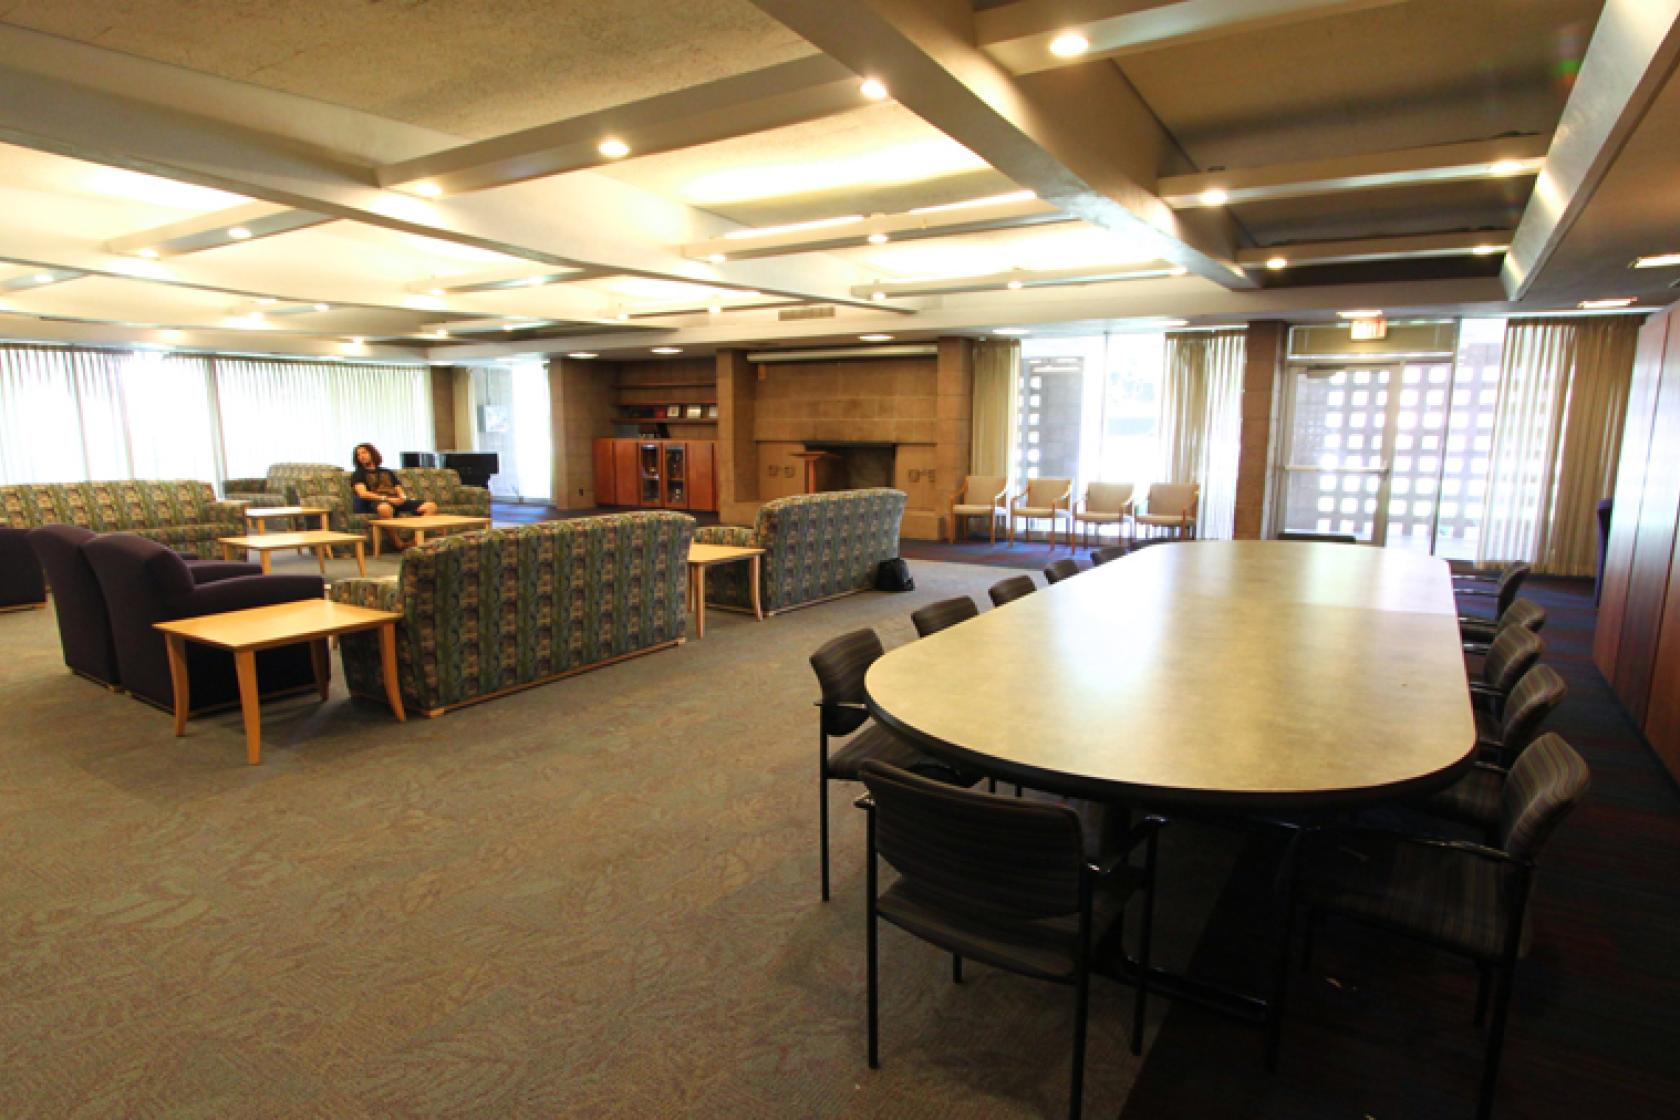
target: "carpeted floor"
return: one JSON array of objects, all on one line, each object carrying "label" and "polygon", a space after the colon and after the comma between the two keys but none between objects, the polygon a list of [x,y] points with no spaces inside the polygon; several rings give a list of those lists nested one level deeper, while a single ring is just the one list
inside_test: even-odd
[{"label": "carpeted floor", "polygon": [[[264,709],[264,764],[247,768],[235,712],[195,720],[177,741],[167,715],[69,674],[62,666],[50,611],[1,615],[0,852],[0,1115],[15,1117],[624,1117],[1057,1116],[1065,1109],[1072,992],[975,967],[962,987],[950,984],[947,958],[894,929],[883,934],[883,1068],[869,1072],[863,1059],[861,814],[850,808],[855,786],[834,791],[836,901],[817,901],[814,680],[805,659],[822,641],[851,628],[876,625],[890,646],[910,640],[909,611],[940,596],[985,593],[991,570],[917,562],[912,595],[863,595],[764,621],[713,611],[704,640],[447,715],[398,726],[384,709],[344,699],[283,701]],[[1186,962],[1235,852],[1185,830],[1164,846],[1180,871],[1160,913],[1162,954]],[[1095,987],[1086,1102],[1093,1116],[1115,1115],[1138,1068],[1125,1047],[1130,991],[1103,979]]]}]

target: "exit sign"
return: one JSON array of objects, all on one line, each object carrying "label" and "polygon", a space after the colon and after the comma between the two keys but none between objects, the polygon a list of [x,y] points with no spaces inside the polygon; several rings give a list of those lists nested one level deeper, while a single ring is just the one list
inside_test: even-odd
[{"label": "exit sign", "polygon": [[1351,323],[1351,338],[1355,341],[1373,341],[1387,339],[1387,323],[1385,318],[1379,317],[1355,319]]}]

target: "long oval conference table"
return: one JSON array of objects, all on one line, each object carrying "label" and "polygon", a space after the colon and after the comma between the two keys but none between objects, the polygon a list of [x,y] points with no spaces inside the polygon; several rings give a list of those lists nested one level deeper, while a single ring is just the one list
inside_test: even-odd
[{"label": "long oval conference table", "polygon": [[1101,800],[1264,813],[1346,808],[1443,787],[1472,763],[1475,733],[1448,566],[1444,560],[1377,548],[1308,542],[1202,541],[1156,545],[1069,579],[884,655],[866,674],[867,704],[878,720],[931,752],[984,773],[1044,790]]}]

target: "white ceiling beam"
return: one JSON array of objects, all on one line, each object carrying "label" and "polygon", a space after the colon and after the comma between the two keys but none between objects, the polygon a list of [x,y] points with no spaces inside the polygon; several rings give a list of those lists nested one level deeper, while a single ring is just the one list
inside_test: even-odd
[{"label": "white ceiling beam", "polygon": [[[975,13],[978,44],[995,60],[1014,74],[1025,74],[1100,58],[1110,58],[1405,2],[1401,0],[1022,0]],[[1090,42],[1090,50],[1077,57],[1059,57],[1049,51],[1050,44],[1059,34],[1076,30]]]},{"label": "white ceiling beam", "polygon": [[1521,300],[1586,207],[1633,132],[1673,74],[1680,57],[1680,0],[1608,0],[1602,11],[1554,135],[1554,139],[1504,261],[1501,277],[1511,298]]},{"label": "white ceiling beam", "polygon": [[1269,269],[1275,259],[1283,261],[1282,267],[1291,267],[1392,260],[1464,256],[1490,256],[1504,251],[1509,247],[1512,230],[1486,230],[1477,231],[1310,242],[1242,250],[1237,255],[1238,264],[1251,269]]},{"label": "white ceiling beam", "polygon": [[632,275],[754,289],[799,298],[847,303],[858,270],[833,257],[776,262],[744,262],[727,270],[686,259],[665,247],[716,235],[731,227],[724,220],[605,177],[582,173],[450,200],[425,200],[383,190],[373,184],[373,169],[301,149],[253,131],[93,89],[17,66],[0,65],[0,141],[232,192],[269,203],[490,250],[546,264],[599,269]]},{"label": "white ceiling beam", "polygon": [[1099,266],[1083,266],[1049,270],[1016,269],[992,274],[911,281],[886,281],[854,288],[854,295],[872,298],[877,290],[889,298],[1067,286],[1127,280],[1153,279],[1185,275],[1184,269],[1167,261],[1156,260]]},{"label": "white ceiling beam", "polygon": [[[1551,140],[1540,135],[1454,143],[1387,152],[1162,177],[1157,186],[1162,200],[1176,209],[1239,204],[1364,190],[1537,174]],[[1218,191],[1221,198],[1216,203],[1203,196]]]},{"label": "white ceiling beam", "polygon": [[[110,253],[160,259],[216,248],[320,225],[333,220],[325,215],[263,203],[250,203],[112,239],[103,246]],[[231,235],[232,230],[244,230],[244,238]]]},{"label": "white ceiling beam", "polygon": [[682,247],[683,256],[699,260],[740,260],[862,246],[883,241],[898,242],[1074,220],[1053,205],[1032,196],[1030,191],[1014,194],[926,208],[900,213],[857,216],[830,224],[812,222],[761,230],[744,229]]},{"label": "white ceiling beam", "polygon": [[383,166],[376,172],[380,186],[416,191],[429,197],[448,196],[613,163],[616,159],[600,152],[601,141],[612,138],[626,144],[632,157],[656,154],[734,138],[839,114],[870,103],[860,91],[860,79],[833,59],[818,55]]},{"label": "white ceiling beam", "polygon": [[84,271],[45,264],[29,266],[23,271],[0,279],[0,291],[9,292],[29,291],[47,287],[87,275]]},{"label": "white ceiling beam", "polygon": [[[758,7],[855,71],[881,78],[902,106],[971,150],[1011,180],[1067,214],[1136,239],[1144,249],[1230,289],[1253,287],[1253,281],[1230,261],[1235,248],[1235,229],[1224,217],[1181,219],[1153,194],[1160,155],[1170,143],[1158,121],[1114,66],[1072,67],[1019,81],[973,44],[973,12],[967,4],[929,4],[906,0],[831,0],[820,5],[794,0],[753,0]],[[1094,130],[1088,125],[1093,106],[1101,106],[1103,129]]]},{"label": "white ceiling beam", "polygon": [[16,342],[78,343],[95,346],[123,345],[172,351],[226,354],[262,354],[288,357],[345,360],[412,362],[426,358],[424,348],[367,343],[360,346],[333,340],[297,335],[217,329],[133,327],[127,325],[39,317],[0,309],[0,337]]}]

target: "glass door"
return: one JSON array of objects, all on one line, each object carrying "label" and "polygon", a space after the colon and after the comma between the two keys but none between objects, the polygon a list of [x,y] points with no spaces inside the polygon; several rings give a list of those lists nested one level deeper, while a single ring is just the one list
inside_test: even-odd
[{"label": "glass door", "polygon": [[1283,533],[1346,534],[1366,543],[1430,553],[1439,510],[1437,501],[1443,466],[1442,447],[1451,390],[1452,364],[1445,361],[1422,361],[1388,365],[1296,366],[1289,369],[1287,426],[1278,529]]}]

